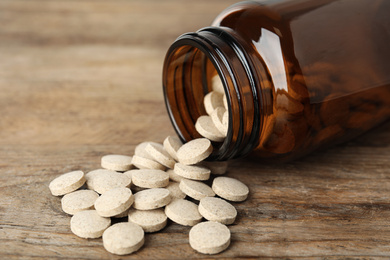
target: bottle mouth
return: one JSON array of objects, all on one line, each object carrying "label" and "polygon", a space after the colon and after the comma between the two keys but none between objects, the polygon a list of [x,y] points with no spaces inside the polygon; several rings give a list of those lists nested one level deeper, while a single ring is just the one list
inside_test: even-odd
[{"label": "bottle mouth", "polygon": [[204,97],[213,90],[212,83],[213,77],[219,76],[223,87],[223,93],[226,97],[227,103],[227,109],[229,116],[227,134],[222,142],[213,142],[214,150],[209,160],[226,160],[245,156],[256,147],[260,129],[259,104],[255,81],[242,62],[242,57],[237,59],[237,52],[227,40],[220,36],[224,34],[218,29],[210,27],[194,33],[188,33],[181,36],[172,44],[168,51],[164,62],[163,75],[163,88],[166,106],[171,121],[179,137],[185,142],[202,137],[195,128],[196,121],[200,116],[207,115],[204,105]]}]

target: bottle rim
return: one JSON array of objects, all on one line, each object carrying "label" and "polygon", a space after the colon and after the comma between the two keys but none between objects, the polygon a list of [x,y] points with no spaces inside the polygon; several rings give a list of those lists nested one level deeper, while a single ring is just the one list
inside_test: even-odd
[{"label": "bottle rim", "polygon": [[[186,129],[182,126],[178,120],[182,120],[177,114],[171,103],[169,92],[172,87],[167,80],[174,55],[186,48],[190,50],[193,48],[200,51],[210,60],[221,80],[227,99],[229,115],[229,123],[227,135],[223,142],[213,146],[217,147],[209,158],[211,160],[226,160],[236,158],[243,157],[250,153],[258,144],[262,122],[260,115],[262,106],[260,88],[256,85],[258,81],[253,70],[253,66],[250,59],[236,39],[224,29],[217,27],[207,27],[195,32],[181,35],[177,39],[169,48],[165,58],[163,72],[163,88],[165,104],[172,124],[176,132],[182,141],[185,142],[202,136],[190,136]],[[245,117],[248,113],[248,106],[253,110],[248,114],[252,115],[250,121],[252,124],[248,133],[248,123]],[[246,91],[244,94],[241,82],[245,82]],[[233,55],[234,59],[229,58]],[[246,94],[249,91],[251,95]]]}]

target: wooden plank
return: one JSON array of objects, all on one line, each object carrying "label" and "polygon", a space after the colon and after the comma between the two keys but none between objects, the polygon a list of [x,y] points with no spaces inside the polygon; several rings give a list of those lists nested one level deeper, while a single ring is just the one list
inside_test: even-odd
[{"label": "wooden plank", "polygon": [[[235,1],[118,1],[0,1],[0,25],[0,46],[0,202],[0,259],[36,258],[111,259],[128,258],[113,256],[103,249],[101,239],[81,239],[71,233],[69,227],[70,217],[61,211],[60,198],[51,196],[48,186],[49,182],[61,173],[78,169],[88,171],[99,168],[100,156],[109,153],[132,154],[135,146],[143,140],[162,141],[166,136],[174,133],[165,110],[161,88],[161,69],[166,49],[179,34],[207,26],[218,13]],[[214,257],[221,258],[241,258],[260,257],[295,258],[390,257],[390,228],[388,221],[390,214],[390,121],[367,134],[347,144],[314,153],[306,158],[282,165],[260,164],[250,159],[238,160],[231,163],[228,175],[240,179],[250,187],[251,192],[247,201],[235,204],[239,213],[236,223],[230,227],[233,236],[230,249]],[[209,258],[192,250],[188,244],[189,228],[170,223],[162,232],[147,235],[144,248],[129,257],[148,259],[153,258],[162,259]]]}]

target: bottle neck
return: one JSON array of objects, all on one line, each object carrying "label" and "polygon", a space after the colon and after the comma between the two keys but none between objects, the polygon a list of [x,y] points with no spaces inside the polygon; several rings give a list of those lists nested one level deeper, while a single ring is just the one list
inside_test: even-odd
[{"label": "bottle neck", "polygon": [[165,101],[169,116],[177,133],[184,142],[201,137],[194,127],[198,117],[206,114],[203,104],[204,96],[211,91],[211,80],[214,75],[218,74],[222,82],[227,99],[229,115],[229,123],[227,136],[223,142],[214,144],[214,151],[210,158],[212,160],[225,160],[242,157],[248,154],[258,145],[263,118],[262,111],[261,89],[258,85],[260,81],[255,71],[251,58],[236,38],[226,29],[218,27],[206,27],[195,33],[188,33],[180,36],[170,47],[165,58],[163,72],[163,85]]}]

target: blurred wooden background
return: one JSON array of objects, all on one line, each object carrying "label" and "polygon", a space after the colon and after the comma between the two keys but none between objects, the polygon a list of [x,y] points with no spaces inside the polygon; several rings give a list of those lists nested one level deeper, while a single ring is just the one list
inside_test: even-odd
[{"label": "blurred wooden background", "polygon": [[[168,135],[174,134],[164,107],[161,84],[161,71],[165,52],[178,35],[209,25],[217,14],[236,1],[209,0],[189,1],[170,0],[134,1],[76,1],[0,0],[0,254],[0,259],[31,258],[118,259],[103,249],[101,239],[85,240],[72,235],[69,226],[70,217],[61,211],[60,198],[51,196],[47,184],[61,173],[78,169],[88,171],[99,168],[100,156],[110,153],[132,154],[135,145],[146,140],[161,141]],[[390,122],[349,143],[316,153],[297,161],[282,165],[260,165],[247,159],[232,162],[228,175],[239,178],[250,187],[251,193],[247,201],[235,204],[239,213],[237,221],[231,227],[232,243],[229,249],[212,258],[253,257],[301,258],[306,257],[328,258],[353,257],[390,257]],[[163,259],[208,258],[191,249],[188,243],[189,228],[171,224],[160,233],[146,235],[146,245],[135,254],[121,258]]]}]

